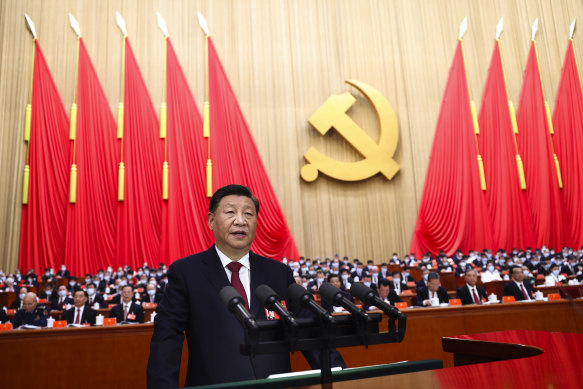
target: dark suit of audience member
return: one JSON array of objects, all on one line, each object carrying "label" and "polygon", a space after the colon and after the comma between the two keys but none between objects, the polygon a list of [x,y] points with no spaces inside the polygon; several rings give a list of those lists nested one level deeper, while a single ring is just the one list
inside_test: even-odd
[{"label": "dark suit of audience member", "polygon": [[399,278],[399,282],[396,282],[396,280],[394,277],[392,281],[389,281],[391,290],[394,290],[397,294],[401,294],[403,291],[408,289],[407,286],[408,285],[404,282],[403,282],[401,278]]},{"label": "dark suit of audience member", "polygon": [[152,303],[159,304],[162,297],[162,293],[158,290],[156,290],[156,292],[154,296],[150,296],[147,292],[142,294],[142,303]]},{"label": "dark suit of audience member", "polygon": [[74,306],[70,309],[65,311],[62,316],[62,319],[67,321],[67,324],[83,324],[88,323],[92,326],[94,326],[96,321],[97,311],[86,305],[83,309],[83,311],[80,318],[79,323],[75,323],[76,319],[76,311],[78,308]]},{"label": "dark suit of audience member", "polygon": [[[473,294],[470,290],[472,288],[466,284],[456,290],[456,298],[460,299],[463,305],[476,304]],[[475,286],[476,290],[476,294],[480,304],[483,299],[487,299],[487,295],[485,289],[479,286]]]},{"label": "dark suit of audience member", "polygon": [[57,272],[57,276],[59,276],[63,278],[69,278],[70,276],[70,272],[67,270],[59,270],[61,271]]},{"label": "dark suit of audience member", "polygon": [[115,317],[118,323],[124,322],[144,323],[144,312],[142,306],[133,302],[129,307],[128,313],[126,318],[124,320],[124,305],[125,304],[121,303],[112,308],[110,312],[109,317]]},{"label": "dark suit of audience member", "polygon": [[98,303],[100,309],[106,307],[106,304],[102,295],[96,292],[95,293],[93,296],[89,296],[88,298],[87,305],[91,307],[93,307],[95,303]]},{"label": "dark suit of audience member", "polygon": [[[426,287],[420,290],[419,289],[416,299],[416,305],[423,306],[423,301],[428,300],[434,296],[430,296],[429,289]],[[436,293],[440,304],[445,303],[449,303],[450,297],[445,288],[440,285]]]},{"label": "dark suit of audience member", "polygon": [[9,309],[20,309],[22,304],[22,301],[18,295],[17,295],[15,299],[16,300],[13,300],[9,307]]},{"label": "dark suit of audience member", "polygon": [[[521,289],[514,280],[512,280],[504,285],[504,296],[514,296],[515,301],[520,301],[527,300],[524,295]],[[533,295],[534,291],[532,287],[528,283],[523,282],[522,284],[526,292],[529,297],[528,300],[534,299]]]},{"label": "dark suit of audience member", "polygon": [[67,305],[67,304],[74,305],[74,301],[72,297],[68,296],[67,296],[63,298],[59,297],[51,301],[51,309],[56,310],[65,310]]},{"label": "dark suit of audience member", "polygon": [[0,323],[4,323],[8,321],[8,317],[4,309],[0,308]]}]

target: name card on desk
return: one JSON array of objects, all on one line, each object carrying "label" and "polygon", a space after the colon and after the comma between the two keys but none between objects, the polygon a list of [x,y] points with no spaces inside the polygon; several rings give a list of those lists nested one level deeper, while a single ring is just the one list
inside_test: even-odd
[{"label": "name card on desk", "polygon": [[8,331],[12,330],[12,324],[11,322],[7,322],[7,323],[0,324],[0,331]]},{"label": "name card on desk", "polygon": [[108,307],[110,309],[116,306],[117,305],[119,304],[109,304]]},{"label": "name card on desk", "polygon": [[103,325],[106,326],[113,326],[117,324],[116,318],[115,317],[113,318],[104,318]]},{"label": "name card on desk", "polygon": [[561,299],[560,294],[556,293],[550,293],[549,295],[548,293],[548,297],[547,295],[549,301],[552,300],[559,300]]},{"label": "name card on desk", "polygon": [[506,303],[510,303],[515,302],[515,300],[514,296],[503,296],[503,302]]},{"label": "name card on desk", "polygon": [[462,305],[461,300],[462,299],[450,299],[449,302],[449,306],[460,306]]},{"label": "name card on desk", "polygon": [[67,321],[65,320],[58,320],[53,323],[53,328],[65,328],[67,325]]},{"label": "name card on desk", "polygon": [[6,311],[7,315],[15,315],[17,310],[15,309],[7,309]]},{"label": "name card on desk", "polygon": [[395,307],[399,309],[399,310],[408,309],[408,303],[404,302],[396,302],[395,305]]},{"label": "name card on desk", "polygon": [[157,304],[155,303],[144,303],[143,306],[145,308],[156,308],[157,306]]}]

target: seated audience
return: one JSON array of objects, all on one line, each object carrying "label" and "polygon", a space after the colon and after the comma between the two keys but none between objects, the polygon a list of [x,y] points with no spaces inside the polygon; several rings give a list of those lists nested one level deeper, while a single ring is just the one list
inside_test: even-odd
[{"label": "seated audience", "polygon": [[532,300],[534,297],[534,291],[530,285],[523,283],[524,275],[522,267],[516,266],[511,268],[511,274],[512,280],[504,285],[504,296],[514,296],[515,301]]},{"label": "seated audience", "polygon": [[95,304],[98,304],[98,308],[96,309],[100,309],[105,307],[105,302],[103,296],[97,291],[96,284],[93,282],[89,282],[86,287],[86,291],[88,296],[87,304],[88,306],[93,308]]},{"label": "seated audience", "polygon": [[73,296],[74,300],[74,306],[63,313],[62,318],[67,321],[67,324],[84,324],[88,323],[92,326],[95,325],[97,313],[94,309],[87,305],[88,297],[88,293],[83,290],[79,289],[75,291]]},{"label": "seated audience", "polygon": [[148,283],[146,287],[146,291],[142,296],[142,303],[152,303],[159,304],[162,296],[162,294],[158,289],[155,284],[151,283]]},{"label": "seated audience", "polygon": [[486,271],[482,272],[481,275],[481,279],[482,283],[485,283],[493,281],[502,281],[502,277],[501,277],[499,272],[498,271],[495,267],[493,261],[489,260],[487,264],[487,266]]},{"label": "seated audience", "polygon": [[144,323],[144,312],[142,306],[132,301],[134,295],[133,290],[133,286],[129,285],[123,285],[121,293],[121,303],[113,307],[110,312],[109,317],[115,317],[118,323],[126,322],[139,323]]},{"label": "seated audience", "polygon": [[380,299],[394,306],[396,302],[402,302],[402,300],[397,294],[395,290],[391,288],[391,284],[389,280],[385,279],[381,279],[377,289],[377,293]]},{"label": "seated audience", "polygon": [[17,290],[18,289],[16,283],[15,285],[15,280],[13,276],[9,275],[8,275],[5,282],[4,288],[4,292],[16,292]]},{"label": "seated audience", "polygon": [[60,285],[58,288],[58,295],[56,299],[52,301],[51,308],[55,310],[65,310],[67,306],[68,305],[73,305],[74,303],[74,299],[69,296],[68,295],[67,289],[65,285]]},{"label": "seated audience", "polygon": [[401,272],[397,271],[393,271],[395,272],[392,272],[392,281],[390,281],[390,286],[392,290],[394,290],[397,295],[401,294],[403,291],[407,289],[407,285],[405,281],[404,283],[402,277]]},{"label": "seated audience", "polygon": [[482,299],[487,299],[487,295],[485,289],[476,285],[477,281],[477,272],[472,269],[471,270],[467,270],[464,277],[467,285],[461,287],[457,289],[456,294],[456,298],[461,299],[462,305],[477,304],[482,304]]},{"label": "seated audience", "polygon": [[46,284],[45,283],[44,290],[39,296],[40,299],[46,299],[49,305],[52,306],[53,301],[58,298],[56,293],[54,289],[54,284],[50,282]]},{"label": "seated audience", "polygon": [[[338,275],[336,274],[332,274],[332,273],[328,275],[327,282],[339,289],[341,288],[341,283]],[[333,312],[339,312],[343,310],[343,308],[339,307],[335,307],[331,305],[326,301],[322,298],[321,303],[322,307],[327,310]],[[351,301],[353,301],[352,297],[348,291],[341,290],[345,297]]]},{"label": "seated audience", "polygon": [[545,286],[553,286],[557,284],[561,284],[567,279],[561,274],[560,273],[560,266],[556,263],[555,263],[551,265],[550,266],[548,275],[545,278]]},{"label": "seated audience", "polygon": [[422,306],[431,306],[431,299],[438,298],[440,303],[448,303],[450,298],[445,288],[441,287],[439,274],[435,272],[428,273],[427,287],[420,289],[417,295],[417,305]]},{"label": "seated audience", "polygon": [[423,266],[421,270],[422,270],[422,278],[418,281],[416,282],[416,286],[417,294],[419,294],[419,291],[427,287],[427,284],[428,276],[430,272],[431,271],[424,266]]},{"label": "seated audience", "polygon": [[19,293],[16,297],[15,300],[13,300],[9,308],[10,309],[18,309],[22,308],[24,298],[28,292],[28,288],[24,287],[19,288]]},{"label": "seated audience", "polygon": [[61,265],[60,271],[57,273],[56,277],[57,279],[68,278],[70,277],[70,272],[67,270],[65,264]]},{"label": "seated audience", "polygon": [[17,328],[23,325],[30,325],[42,327],[46,327],[47,320],[49,316],[49,310],[44,306],[37,306],[37,297],[35,293],[29,292],[23,299],[23,307],[17,311],[11,321],[13,328]]}]

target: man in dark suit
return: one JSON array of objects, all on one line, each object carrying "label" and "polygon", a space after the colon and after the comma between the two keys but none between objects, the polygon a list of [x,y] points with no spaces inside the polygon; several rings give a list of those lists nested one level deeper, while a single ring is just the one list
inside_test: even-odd
[{"label": "man in dark suit", "polygon": [[95,283],[94,282],[90,282],[89,284],[88,282],[86,289],[88,296],[87,304],[88,306],[93,308],[95,304],[98,304],[99,309],[104,308],[106,304],[105,303],[103,296],[99,293]]},{"label": "man in dark suit", "polygon": [[146,291],[142,295],[142,303],[152,303],[159,304],[161,300],[162,294],[158,289],[153,283],[148,283],[146,287]]},{"label": "man in dark suit", "polygon": [[97,313],[96,311],[87,305],[88,295],[86,291],[79,289],[74,292],[74,306],[70,309],[65,311],[62,316],[63,320],[66,320],[68,324],[83,324],[87,323],[92,326],[95,324]]},{"label": "man in dark suit", "polygon": [[118,323],[124,322],[139,323],[144,323],[144,312],[142,306],[132,301],[134,294],[132,285],[126,285],[122,287],[121,296],[121,302],[110,310],[109,318],[115,317]]},{"label": "man in dark suit", "polygon": [[431,299],[438,298],[440,304],[444,303],[448,303],[450,298],[445,288],[441,287],[439,274],[435,272],[428,273],[427,287],[424,288],[418,291],[416,304],[419,306],[432,306]]},{"label": "man in dark suit", "polygon": [[[237,318],[226,308],[219,297],[219,293],[223,287],[231,285],[236,289],[243,290],[242,296],[253,315],[259,320],[266,320],[265,310],[256,296],[255,291],[258,285],[267,284],[284,300],[291,311],[296,312],[297,308],[287,298],[287,287],[294,282],[291,269],[280,262],[263,257],[250,251],[256,230],[259,203],[248,188],[238,185],[229,185],[216,191],[210,201],[207,222],[215,237],[215,245],[203,252],[175,261],[168,270],[169,281],[161,301],[157,309],[147,371],[149,388],[179,387],[178,383],[182,349],[185,333],[189,350],[188,366],[185,386],[189,386],[263,378],[271,374],[291,371],[289,353],[258,355],[252,358],[240,354],[239,344],[244,342],[244,330]],[[339,362],[332,360],[332,366],[337,366]],[[314,367],[315,358],[309,363]]]},{"label": "man in dark suit", "polygon": [[28,290],[26,287],[22,287],[19,289],[19,293],[16,297],[15,300],[13,300],[9,307],[9,309],[18,309],[22,308],[24,298],[28,292]]},{"label": "man in dark suit", "polygon": [[58,279],[63,278],[69,278],[70,276],[70,272],[67,270],[65,265],[61,265],[61,270],[57,273],[57,277]]},{"label": "man in dark suit", "polygon": [[67,289],[65,285],[61,285],[58,287],[57,298],[51,301],[51,309],[56,310],[65,310],[67,305],[73,305],[74,301],[71,297],[67,295]]},{"label": "man in dark suit", "polygon": [[[336,288],[340,289],[343,294],[348,300],[353,301],[351,294],[347,290],[342,288],[342,284],[338,275],[330,273],[327,278],[327,282]],[[330,304],[324,299],[322,299],[321,304],[323,308],[331,312],[335,311],[334,307]],[[344,311],[339,306],[336,310],[337,312]],[[370,280],[368,285],[370,288]]]},{"label": "man in dark suit", "polygon": [[35,293],[29,292],[23,299],[22,308],[17,311],[11,321],[13,328],[17,328],[23,325],[31,325],[41,327],[46,327],[48,316],[49,318],[49,311],[47,307],[39,305],[37,307],[37,297]]},{"label": "man in dark suit", "polygon": [[391,282],[386,279],[381,279],[378,286],[377,293],[380,299],[384,301],[389,303],[394,306],[396,302],[402,302],[402,300],[397,294],[394,289],[391,288]]},{"label": "man in dark suit", "polygon": [[396,271],[392,272],[392,280],[390,283],[391,289],[394,290],[397,295],[402,293],[403,291],[407,289],[407,285],[405,281],[404,283],[400,271]]},{"label": "man in dark suit", "polygon": [[480,287],[476,285],[477,281],[477,273],[474,269],[470,269],[466,271],[464,278],[467,284],[457,289],[456,294],[456,298],[460,299],[463,305],[478,304],[482,304],[483,299],[487,299],[487,295],[484,288]]},{"label": "man in dark suit", "polygon": [[519,266],[513,266],[511,269],[511,274],[512,280],[504,285],[504,296],[514,296],[515,301],[532,300],[534,299],[534,291],[532,287],[528,284],[523,282],[524,278],[523,268]]}]

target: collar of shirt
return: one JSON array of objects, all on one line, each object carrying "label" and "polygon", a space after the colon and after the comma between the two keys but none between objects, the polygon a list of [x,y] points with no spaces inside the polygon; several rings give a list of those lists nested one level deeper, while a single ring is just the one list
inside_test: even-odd
[{"label": "collar of shirt", "polygon": [[[250,289],[250,257],[248,252],[238,261],[242,266],[239,272],[239,277],[247,295],[247,299],[249,303],[251,302]],[[235,261],[233,261],[220,251],[216,245],[214,245],[224,270],[230,283],[231,277],[232,272],[227,268],[227,265]]]},{"label": "collar of shirt", "polygon": [[[520,290],[521,288],[521,286],[524,285],[522,282],[519,282],[515,280],[513,280]],[[524,287],[525,289],[526,291],[526,287]]]}]

